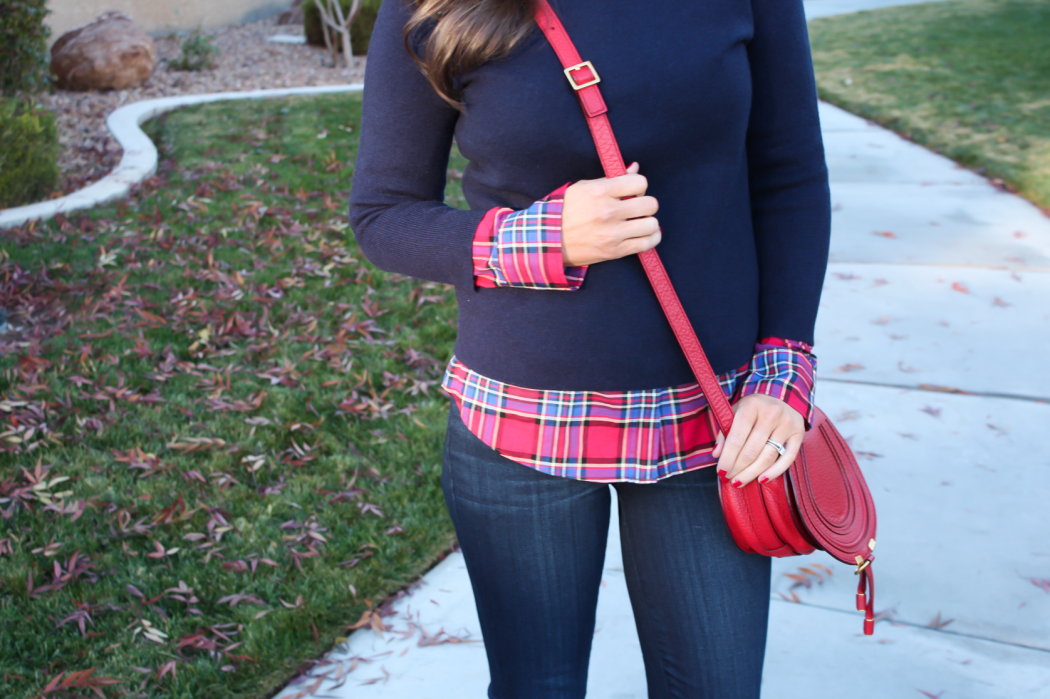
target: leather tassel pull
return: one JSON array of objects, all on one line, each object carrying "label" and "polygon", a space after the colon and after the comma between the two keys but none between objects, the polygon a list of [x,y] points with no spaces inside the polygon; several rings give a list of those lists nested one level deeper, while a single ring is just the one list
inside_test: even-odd
[{"label": "leather tassel pull", "polygon": [[870,564],[863,572],[862,576],[867,582],[867,602],[865,610],[864,635],[873,635],[874,631],[874,614],[873,610],[874,602],[874,587],[873,574]]},{"label": "leather tassel pull", "polygon": [[858,611],[864,611],[867,605],[866,592],[866,576],[862,574],[857,577],[859,577],[856,601],[856,607]]}]

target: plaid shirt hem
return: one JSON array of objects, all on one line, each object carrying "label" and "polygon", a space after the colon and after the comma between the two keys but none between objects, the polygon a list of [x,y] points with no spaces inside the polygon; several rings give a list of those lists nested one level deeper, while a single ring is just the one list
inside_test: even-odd
[{"label": "plaid shirt hem", "polygon": [[506,208],[494,208],[489,211],[476,230],[472,248],[475,282],[479,288],[495,288],[503,286],[536,289],[561,290],[576,290],[582,284],[587,267],[565,267],[561,247],[561,218],[566,184],[526,209],[516,211]]},{"label": "plaid shirt hem", "polygon": [[[506,458],[551,475],[597,482],[624,482],[647,483],[716,463],[711,455],[718,429],[698,383],[658,389],[615,392],[579,391],[553,391],[524,388],[497,382],[474,372],[452,357],[441,385],[456,402],[462,419],[473,434]],[[717,377],[726,396],[732,400],[757,392],[783,399],[808,419],[812,412],[814,358],[807,344],[766,337],[756,347],[756,353],[750,364]]]}]

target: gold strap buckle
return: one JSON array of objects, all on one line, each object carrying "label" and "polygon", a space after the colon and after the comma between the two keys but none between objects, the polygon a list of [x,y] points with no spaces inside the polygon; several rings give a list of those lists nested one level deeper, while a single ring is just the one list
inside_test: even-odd
[{"label": "gold strap buckle", "polygon": [[[572,87],[576,91],[599,83],[601,80],[592,62],[590,61],[585,61],[574,66],[564,69],[564,72]],[[593,78],[585,83],[578,83],[572,73],[585,68],[589,69]]]}]

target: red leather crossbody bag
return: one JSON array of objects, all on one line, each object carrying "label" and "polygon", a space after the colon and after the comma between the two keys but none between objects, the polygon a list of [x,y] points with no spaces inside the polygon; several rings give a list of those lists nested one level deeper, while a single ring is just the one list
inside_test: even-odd
[{"label": "red leather crossbody bag", "polygon": [[[737,545],[746,552],[777,557],[804,555],[820,548],[841,562],[856,566],[855,574],[860,575],[856,599],[857,609],[865,612],[864,634],[873,635],[874,582],[871,564],[874,559],[876,516],[873,500],[857,461],[844,439],[823,412],[817,409],[798,456],[784,476],[760,484],[756,479],[740,489],[721,482],[720,501],[730,530]],[[599,76],[592,62],[583,60],[547,0],[537,0],[537,22],[555,51],[584,112],[607,178],[626,175],[626,167],[607,116],[607,108],[598,86]],[[724,394],[655,249],[638,255],[662,308],[724,434],[729,434],[735,414]]]}]

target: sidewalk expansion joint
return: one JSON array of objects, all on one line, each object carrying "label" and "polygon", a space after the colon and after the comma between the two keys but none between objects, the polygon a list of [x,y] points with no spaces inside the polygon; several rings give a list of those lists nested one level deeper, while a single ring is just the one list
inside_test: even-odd
[{"label": "sidewalk expansion joint", "polygon": [[822,376],[817,378],[817,382],[831,382],[862,385],[920,391],[977,397],[998,398],[1033,402],[1044,404],[1050,403],[1050,397],[1026,396],[1028,395],[975,391],[968,391],[952,387],[939,386],[931,384],[899,384],[871,381],[864,381]]},{"label": "sidewalk expansion joint", "polygon": [[[1025,649],[1050,654],[1050,649],[1013,641],[1009,641],[968,633],[932,627],[917,623],[905,621],[888,619],[882,620],[877,619],[876,624],[880,621],[885,621],[893,626],[906,626],[935,633],[940,633],[992,643],[1000,645]],[[796,604],[800,606],[840,613],[851,616],[861,616],[861,614],[853,610],[848,610],[805,602],[793,602],[773,597],[770,601],[786,604]]]}]

